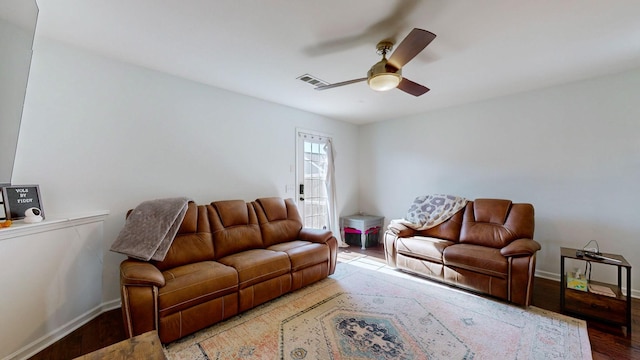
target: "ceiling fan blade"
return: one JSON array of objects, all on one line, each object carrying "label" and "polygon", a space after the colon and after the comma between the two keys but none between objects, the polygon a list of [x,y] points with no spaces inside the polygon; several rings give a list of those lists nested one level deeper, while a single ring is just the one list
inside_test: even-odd
[{"label": "ceiling fan blade", "polygon": [[401,42],[388,60],[388,63],[398,69],[400,69],[420,52],[435,39],[436,35],[428,31],[418,28],[414,28]]},{"label": "ceiling fan blade", "polygon": [[347,85],[360,82],[365,81],[367,80],[366,76],[365,78],[360,78],[346,81],[337,83],[331,84],[315,87],[315,90],[325,90],[333,88]]},{"label": "ceiling fan blade", "polygon": [[349,50],[359,45],[374,43],[385,37],[390,40],[394,40],[398,32],[402,31],[407,17],[415,11],[416,7],[420,5],[420,0],[403,0],[397,2],[391,13],[357,33],[341,38],[331,40],[305,48],[304,52],[311,56],[319,56]]},{"label": "ceiling fan blade", "polygon": [[420,96],[429,91],[430,89],[424,86],[414,82],[405,78],[403,78],[397,87],[398,89],[415,96]]}]

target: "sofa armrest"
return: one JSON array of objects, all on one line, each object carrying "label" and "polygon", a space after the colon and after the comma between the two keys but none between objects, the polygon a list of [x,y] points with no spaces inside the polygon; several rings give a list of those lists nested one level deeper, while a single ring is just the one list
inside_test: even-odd
[{"label": "sofa armrest", "polygon": [[120,279],[121,287],[122,309],[125,332],[128,338],[139,335],[149,331],[158,329],[157,302],[158,287],[163,287],[165,284],[165,280],[160,270],[150,263],[133,259],[126,259],[120,265]]},{"label": "sofa armrest", "polygon": [[388,225],[387,229],[398,237],[410,237],[414,235],[417,231],[397,222],[392,222]]},{"label": "sofa armrest", "polygon": [[152,286],[163,287],[165,284],[165,280],[160,270],[150,263],[131,259],[123,261],[120,266],[120,271],[121,285],[148,286]]},{"label": "sofa armrest", "polygon": [[507,257],[530,256],[534,254],[537,251],[541,249],[541,245],[536,241],[531,239],[517,239],[501,249],[500,252],[503,256]]},{"label": "sofa armrest", "polygon": [[298,238],[301,240],[310,241],[316,243],[325,243],[333,237],[333,233],[329,230],[319,229],[306,228],[302,228],[299,233]]}]

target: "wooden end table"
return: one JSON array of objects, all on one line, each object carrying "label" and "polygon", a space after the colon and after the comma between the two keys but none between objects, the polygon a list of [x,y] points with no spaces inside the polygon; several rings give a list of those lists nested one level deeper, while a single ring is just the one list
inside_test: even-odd
[{"label": "wooden end table", "polygon": [[166,360],[161,343],[155,330],[128,339],[79,357],[73,360],[100,360],[104,359],[141,360]]},{"label": "wooden end table", "polygon": [[[616,260],[596,259],[585,256],[580,257],[576,255],[579,249],[561,247],[561,289],[560,293],[561,299],[561,311],[616,325],[626,326],[627,335],[630,336],[631,332],[631,269],[632,267],[622,255],[603,253],[601,255]],[[597,294],[587,291],[581,291],[567,288],[567,280],[565,272],[565,258],[618,267],[617,268],[617,284],[612,284],[594,281],[588,283],[607,287],[614,291],[615,297]],[[622,269],[626,270],[626,294],[622,292]]]}]

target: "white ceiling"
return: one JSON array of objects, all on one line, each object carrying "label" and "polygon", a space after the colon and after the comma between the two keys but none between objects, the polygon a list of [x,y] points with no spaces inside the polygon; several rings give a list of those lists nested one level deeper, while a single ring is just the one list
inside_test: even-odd
[{"label": "white ceiling", "polygon": [[[334,118],[359,124],[406,116],[435,109],[559,84],[640,67],[640,0],[424,0],[315,0],[37,0],[40,10],[37,35],[56,39],[117,59],[235,92]],[[432,89],[422,97],[414,97],[398,90],[382,93],[371,91],[365,82],[323,91],[315,91],[312,86],[295,78],[307,72],[330,83],[363,77],[371,66],[380,59],[375,48],[378,41],[393,37],[399,42],[414,27],[432,31],[438,36],[426,49],[403,68],[403,76]]]}]

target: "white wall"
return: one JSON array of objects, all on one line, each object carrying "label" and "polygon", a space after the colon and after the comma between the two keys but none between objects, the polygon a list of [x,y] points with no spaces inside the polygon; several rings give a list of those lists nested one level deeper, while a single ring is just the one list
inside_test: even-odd
[{"label": "white wall", "polygon": [[[428,113],[404,119],[391,120],[362,127],[360,134],[360,171],[369,175],[360,178],[360,210],[384,215],[387,219],[402,218],[415,196],[433,193],[447,193],[471,198],[493,197],[533,203],[536,213],[535,238],[543,245],[538,258],[537,270],[540,274],[557,279],[559,275],[559,247],[581,247],[591,239],[597,240],[602,251],[623,254],[630,263],[637,266],[632,273],[633,289],[640,290],[640,279],[636,270],[640,265],[640,222],[638,216],[640,170],[640,70]],[[612,279],[612,274],[607,270],[594,269],[594,279]]]},{"label": "white wall", "polygon": [[186,195],[202,205],[216,200],[241,199],[248,201],[267,196],[294,197],[295,193],[285,193],[285,185],[295,183],[295,173],[290,170],[295,161],[295,128],[300,127],[332,135],[338,155],[336,165],[339,212],[345,214],[357,211],[357,126],[225,91],[109,59],[36,36],[35,48],[12,182],[16,184],[39,184],[46,214],[64,214],[105,209],[111,212],[105,223],[104,264],[94,264],[103,268],[103,302],[119,299],[119,263],[124,257],[107,250],[124,224],[125,212],[145,200]]}]

